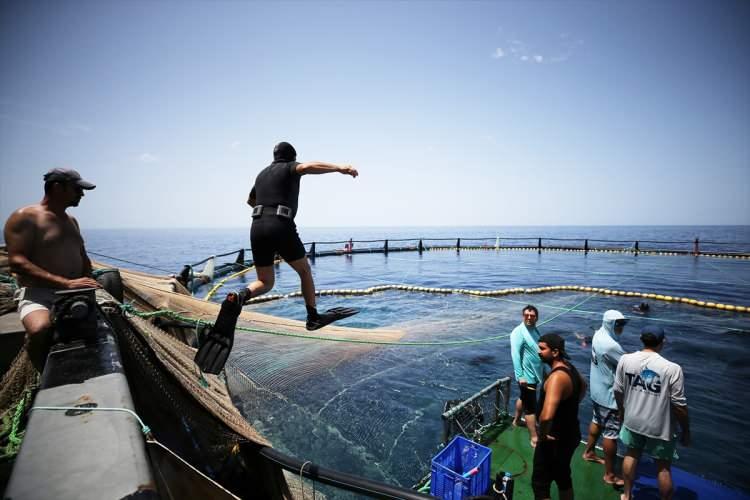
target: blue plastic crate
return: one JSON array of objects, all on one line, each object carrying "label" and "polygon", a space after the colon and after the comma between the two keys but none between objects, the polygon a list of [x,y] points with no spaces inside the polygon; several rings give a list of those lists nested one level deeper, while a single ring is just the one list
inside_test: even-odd
[{"label": "blue plastic crate", "polygon": [[[430,494],[446,500],[461,500],[467,497],[485,494],[489,488],[490,482],[491,450],[487,448],[461,436],[456,436],[446,447],[432,459],[431,472]],[[475,468],[479,471],[467,478],[463,475]]]}]

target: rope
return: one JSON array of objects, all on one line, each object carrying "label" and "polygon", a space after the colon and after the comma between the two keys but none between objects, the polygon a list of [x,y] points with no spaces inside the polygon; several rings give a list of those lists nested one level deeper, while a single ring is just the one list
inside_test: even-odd
[{"label": "rope", "polygon": [[16,280],[12,275],[8,275],[3,273],[0,273],[0,283],[5,283],[10,284],[13,289],[17,289],[18,288],[18,284]]},{"label": "rope", "polygon": [[[300,486],[302,497],[303,500],[305,499],[304,489],[303,474],[304,469],[306,465],[314,463],[311,461],[305,461],[302,465],[300,469]],[[315,500],[315,485],[313,480],[312,490],[313,488],[313,500]]]},{"label": "rope", "polygon": [[[207,294],[204,298],[205,302],[206,301],[210,300],[217,291],[228,281],[243,275],[256,267],[252,265],[250,266],[242,266],[245,268],[240,271],[224,278],[211,288]],[[274,260],[274,264],[278,264],[282,261],[279,259]]]},{"label": "rope", "polygon": [[240,271],[222,279],[213,286],[209,291],[204,298],[205,302],[206,301],[210,300],[217,291],[228,281],[243,275],[252,270],[256,266],[249,266]]},{"label": "rope", "polygon": [[171,271],[156,267],[127,260],[110,256],[92,251],[91,250],[87,250],[88,253],[94,255],[105,258],[117,261],[123,262],[134,265],[159,271],[170,275],[174,273]]},{"label": "rope", "polygon": [[20,422],[25,410],[27,400],[31,393],[31,389],[26,389],[23,396],[16,406],[12,422],[11,430],[8,438],[10,443],[6,449],[6,455],[11,456],[15,456],[19,451],[25,431],[19,431],[20,426]]},{"label": "rope", "polygon": [[34,406],[29,411],[31,412],[35,410],[58,411],[70,411],[68,410],[86,412],[91,411],[114,412],[124,412],[133,416],[139,423],[141,427],[141,430],[144,435],[148,435],[151,431],[150,429],[135,412],[129,409],[125,408],[94,407],[88,408],[90,407],[72,406],[74,407],[66,406]]},{"label": "rope", "polygon": [[[640,292],[574,285],[561,285],[531,288],[511,288],[481,291],[477,290],[427,287],[408,285],[394,285],[388,284],[362,289],[332,289],[316,291],[316,295],[321,296],[329,295],[340,296],[372,295],[379,292],[391,290],[441,294],[459,294],[483,297],[495,297],[519,293],[532,294],[561,291],[571,291],[590,292],[596,294],[613,295],[682,303],[702,307],[745,313],[750,311],[750,307],[730,304],[723,304],[711,301],[646,292]],[[246,303],[251,304],[280,299],[292,298],[301,296],[301,292],[297,291],[287,294],[268,295],[254,298]]]},{"label": "rope", "polygon": [[[438,346],[453,346],[475,344],[499,340],[509,337],[509,333],[478,339],[468,339],[451,341],[419,342],[384,341],[333,337],[295,333],[254,327],[237,326],[236,330],[247,332],[313,340],[371,345],[413,346],[417,347]],[[545,287],[545,291],[569,290],[595,293],[582,301],[570,307],[546,306],[555,309],[560,309],[559,313],[539,324],[543,325],[565,314],[572,312],[587,314],[601,314],[591,311],[578,310],[579,307],[599,294],[608,295],[635,296],[651,297],[663,300],[702,304],[708,307],[722,306],[727,310],[733,310],[739,312],[747,312],[748,308],[740,306],[732,306],[652,294],[636,295],[632,292],[577,286],[555,286]],[[395,287],[385,286],[375,288],[382,289],[407,289],[407,291],[421,291],[436,290],[440,293],[447,294],[454,293],[485,297],[491,297],[497,300],[506,300],[510,302],[521,303],[505,299],[498,299],[495,295],[513,293],[539,293],[539,289],[528,289],[518,288],[495,291],[479,291],[455,289],[430,289],[423,287],[407,287],[402,284]],[[137,310],[130,302],[120,306],[123,311],[143,318],[159,317],[163,316],[196,325],[200,323],[212,327],[213,323],[188,317],[168,309],[162,309],[150,312],[144,312]],[[330,292],[339,292],[343,295],[355,295],[356,290],[334,290]],[[643,319],[656,321],[673,322],[676,321],[644,317]],[[294,294],[285,295],[273,298],[287,298]],[[740,329],[728,328],[732,330],[745,331]],[[634,275],[625,280],[633,279]]]}]

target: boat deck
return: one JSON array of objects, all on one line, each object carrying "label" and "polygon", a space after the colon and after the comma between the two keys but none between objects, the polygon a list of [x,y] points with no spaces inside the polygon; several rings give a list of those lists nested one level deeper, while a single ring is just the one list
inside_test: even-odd
[{"label": "boat deck", "polygon": [[[492,448],[491,480],[497,471],[511,472],[514,476],[514,500],[532,500],[534,497],[531,486],[531,477],[533,466],[533,450],[530,446],[527,429],[508,427],[495,432],[497,437],[488,436],[491,444],[484,445]],[[574,454],[571,464],[574,494],[577,500],[620,500],[620,491],[602,481],[604,465],[585,461],[581,457],[584,447],[582,443]],[[672,471],[675,500],[692,500],[705,498],[743,500],[750,499],[749,495],[690,473],[673,466]],[[640,500],[659,499],[655,465],[645,457],[639,464],[633,495]],[[553,498],[558,498],[557,486],[553,483],[551,492]]]},{"label": "boat deck", "polygon": [[[514,500],[534,499],[531,483],[534,451],[529,442],[528,431],[524,428],[508,427],[498,435],[492,443],[488,445],[492,450],[491,479],[494,480],[494,472],[499,471],[511,472],[514,476]],[[573,487],[576,500],[619,500],[621,493],[603,482],[604,465],[584,461],[581,456],[585,445],[581,444],[574,454],[571,466],[573,474]],[[553,483],[551,492],[554,499],[558,497],[557,486]]]}]

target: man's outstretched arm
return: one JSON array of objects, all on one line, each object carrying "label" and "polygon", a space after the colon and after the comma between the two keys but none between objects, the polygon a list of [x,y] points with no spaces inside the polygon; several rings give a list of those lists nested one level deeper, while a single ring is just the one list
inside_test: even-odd
[{"label": "man's outstretched arm", "polygon": [[351,176],[356,178],[358,175],[358,171],[350,165],[338,165],[330,163],[320,162],[316,161],[312,162],[301,163],[296,166],[296,171],[299,175],[316,174],[323,174],[336,172]]}]

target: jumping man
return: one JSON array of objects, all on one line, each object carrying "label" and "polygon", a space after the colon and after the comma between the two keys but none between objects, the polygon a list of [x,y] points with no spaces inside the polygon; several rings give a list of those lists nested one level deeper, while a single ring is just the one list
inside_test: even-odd
[{"label": "jumping man", "polygon": [[252,208],[251,244],[257,279],[244,289],[228,294],[212,331],[196,356],[196,360],[203,370],[209,373],[218,373],[224,365],[231,349],[236,321],[244,303],[271,290],[274,285],[274,258],[277,253],[298,273],[307,310],[307,330],[316,330],[334,321],[356,314],[357,310],[348,308],[334,308],[322,314],[317,311],[314,281],[306,255],[306,251],[299,237],[294,219],[297,213],[300,182],[302,176],[310,174],[324,174],[337,172],[357,178],[359,172],[349,164],[343,166],[318,161],[302,163],[296,162],[296,151],[292,145],[286,142],[281,142],[273,149],[274,161],[259,173],[251,190],[247,202]]}]

